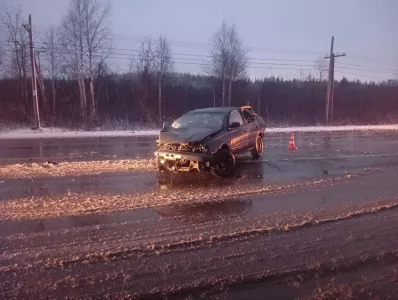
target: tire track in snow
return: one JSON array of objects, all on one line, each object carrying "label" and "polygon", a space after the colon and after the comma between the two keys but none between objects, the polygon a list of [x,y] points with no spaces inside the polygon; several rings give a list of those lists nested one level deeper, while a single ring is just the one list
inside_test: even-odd
[{"label": "tire track in snow", "polygon": [[[234,199],[245,196],[259,194],[278,194],[301,188],[318,188],[339,183],[347,183],[352,179],[362,175],[358,174],[352,175],[348,174],[339,177],[282,183],[282,185],[274,184],[260,184],[234,185],[201,189],[194,188],[166,191],[156,190],[148,192],[130,194],[124,193],[119,194],[113,193],[69,193],[65,195],[52,197],[28,197],[4,201],[0,202],[0,219],[6,220],[39,219],[69,216],[78,216],[92,214],[105,213],[152,207],[160,207],[170,205],[189,203],[202,203],[218,201],[230,198]],[[363,174],[370,174],[366,170]]]},{"label": "tire track in snow", "polygon": [[[166,239],[155,241],[148,236],[140,239],[141,240],[149,239],[148,243],[144,244],[140,243],[134,243],[134,248],[128,248],[129,242],[129,237],[123,240],[123,246],[112,249],[112,241],[100,240],[101,245],[106,244],[108,249],[95,251],[95,244],[89,247],[89,252],[82,253],[78,250],[82,248],[82,244],[69,249],[70,257],[65,256],[58,259],[40,259],[49,256],[45,253],[40,256],[36,254],[37,249],[33,249],[33,253],[34,259],[28,263],[28,269],[33,268],[51,268],[59,266],[65,267],[69,265],[82,264],[93,264],[115,260],[124,259],[131,259],[139,257],[146,257],[163,255],[173,253],[198,250],[200,248],[206,248],[225,243],[233,243],[237,241],[249,240],[267,234],[274,234],[297,231],[302,229],[330,224],[371,215],[398,208],[398,198],[394,199],[380,199],[372,203],[368,203],[363,205],[349,206],[344,209],[349,211],[342,213],[339,208],[334,211],[326,210],[321,210],[309,217],[310,212],[295,215],[296,223],[291,223],[289,219],[284,222],[278,219],[278,214],[275,219],[269,223],[270,216],[264,216],[262,220],[256,219],[251,222],[246,228],[233,227],[240,230],[225,233],[219,232],[215,232],[205,235],[202,234],[182,237],[177,235],[174,239],[166,235]],[[5,266],[0,268],[0,273],[5,273],[14,272],[20,269],[19,265],[16,269],[14,266],[18,259],[18,254],[15,254],[10,261],[6,258],[0,256],[0,261]],[[248,220],[241,220],[241,225],[245,224]],[[260,224],[267,219],[268,223]],[[11,263],[6,267],[7,260]],[[120,240],[115,244],[120,246]],[[118,240],[120,237],[113,237]],[[65,245],[58,245],[61,248]],[[49,249],[50,252],[55,249]]]}]

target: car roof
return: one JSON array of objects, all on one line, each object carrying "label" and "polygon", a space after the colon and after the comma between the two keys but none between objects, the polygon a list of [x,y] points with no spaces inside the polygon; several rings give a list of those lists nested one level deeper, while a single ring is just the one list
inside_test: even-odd
[{"label": "car roof", "polygon": [[211,108],[198,109],[188,112],[191,113],[196,113],[200,112],[207,113],[227,113],[233,110],[239,108],[237,107],[215,107]]}]

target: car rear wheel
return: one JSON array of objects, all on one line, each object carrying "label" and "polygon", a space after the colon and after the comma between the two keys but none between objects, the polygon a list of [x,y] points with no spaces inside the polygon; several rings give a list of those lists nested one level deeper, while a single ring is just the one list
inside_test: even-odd
[{"label": "car rear wheel", "polygon": [[217,152],[214,157],[215,162],[215,166],[213,170],[214,173],[218,176],[223,177],[227,177],[232,176],[235,172],[235,157],[230,150],[222,149],[218,151]]},{"label": "car rear wheel", "polygon": [[255,146],[256,147],[251,150],[251,154],[254,159],[256,159],[260,158],[263,152],[263,141],[261,136],[259,134],[256,138]]}]

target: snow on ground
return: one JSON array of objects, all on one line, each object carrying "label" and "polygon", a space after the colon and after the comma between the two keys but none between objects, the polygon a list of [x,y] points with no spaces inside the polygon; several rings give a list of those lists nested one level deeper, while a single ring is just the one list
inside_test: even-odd
[{"label": "snow on ground", "polygon": [[124,172],[148,170],[154,170],[156,166],[154,159],[132,159],[128,160],[116,160],[94,161],[67,162],[57,163],[55,164],[46,162],[41,164],[35,163],[24,163],[2,166],[0,169],[0,178],[29,178],[46,177],[75,176],[90,174],[90,175],[117,172]]},{"label": "snow on ground", "polygon": [[159,134],[159,130],[144,130],[132,131],[134,130],[124,131],[70,131],[65,129],[57,128],[44,128],[38,131],[28,129],[24,129],[7,131],[0,132],[0,139],[34,139],[38,138],[45,139],[62,139],[77,138],[100,137],[119,137],[142,136],[150,136]]},{"label": "snow on ground", "polygon": [[[58,128],[43,128],[42,130],[36,131],[28,129],[13,130],[7,131],[0,131],[0,140],[13,139],[62,139],[77,138],[100,137],[123,137],[146,136],[155,136],[159,134],[159,130],[146,130],[106,131],[70,131]],[[301,132],[340,132],[357,131],[361,132],[366,131],[398,131],[398,125],[365,125],[363,126],[320,126],[298,127],[291,127],[269,128],[265,129],[267,133],[278,133]]]},{"label": "snow on ground", "polygon": [[362,125],[358,126],[319,126],[297,127],[291,127],[271,128],[267,128],[265,132],[273,133],[277,133],[300,132],[337,132],[360,131],[398,131],[398,125]]}]

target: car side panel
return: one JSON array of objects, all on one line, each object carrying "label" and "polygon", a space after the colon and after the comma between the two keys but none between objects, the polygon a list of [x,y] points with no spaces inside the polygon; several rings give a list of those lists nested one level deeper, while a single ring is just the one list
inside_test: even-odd
[{"label": "car side panel", "polygon": [[241,126],[241,127],[229,130],[231,142],[231,150],[233,154],[237,154],[241,153],[245,151],[247,147],[247,141],[248,143],[247,136],[247,129],[245,125]]},{"label": "car side panel", "polygon": [[[259,131],[260,130],[259,125],[256,118],[253,114],[251,110],[245,109],[243,109],[242,112],[243,117],[245,122],[248,134],[248,141],[247,150],[250,150],[254,148],[256,143],[256,138]],[[250,115],[250,118],[246,116]]]},{"label": "car side panel", "polygon": [[231,141],[230,134],[228,130],[224,129],[225,130],[220,131],[217,135],[211,138],[206,144],[207,145],[210,147],[211,151],[215,151],[219,149],[224,145],[227,145],[229,149],[230,147],[231,149]]},{"label": "car side panel", "polygon": [[256,122],[254,121],[252,122],[247,124],[249,134],[248,135],[248,150],[250,150],[255,147],[255,143],[258,132],[258,126]]}]

